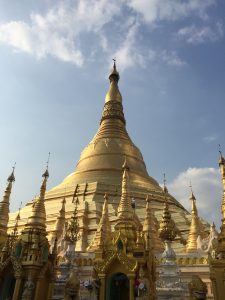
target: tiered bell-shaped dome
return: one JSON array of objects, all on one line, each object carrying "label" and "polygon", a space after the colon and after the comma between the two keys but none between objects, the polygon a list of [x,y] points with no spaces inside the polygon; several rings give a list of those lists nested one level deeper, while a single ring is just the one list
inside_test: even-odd
[{"label": "tiered bell-shaped dome", "polygon": [[[71,186],[69,185],[95,182],[113,185],[121,186],[121,171],[125,156],[130,169],[130,187],[134,197],[138,198],[142,197],[144,206],[147,192],[155,193],[153,192],[159,193],[159,198],[163,202],[162,190],[156,180],[149,176],[141,152],[134,144],[128,134],[126,128],[126,123],[123,111],[122,97],[118,87],[119,75],[114,62],[113,68],[109,76],[110,86],[105,98],[105,102],[99,129],[93,139],[83,150],[74,172],[64,179],[63,183],[52,190],[52,191],[56,192],[56,190],[61,189],[65,186]],[[170,197],[177,206],[182,207],[175,199]],[[137,195],[137,187],[143,195]]]},{"label": "tiered bell-shaped dome", "polygon": [[[104,106],[99,128],[96,134],[92,140],[84,149],[73,173],[66,177],[61,184],[46,192],[45,203],[47,218],[47,230],[52,232],[59,211],[61,207],[62,198],[66,196],[66,218],[70,217],[74,209],[73,199],[78,197],[79,201],[78,214],[80,218],[80,226],[82,239],[80,249],[86,249],[93,236],[100,218],[104,193],[108,193],[109,214],[111,223],[115,224],[117,211],[121,195],[122,171],[122,167],[125,157],[129,168],[130,195],[135,198],[137,215],[142,222],[144,222],[146,201],[145,201],[147,194],[151,195],[150,200],[153,211],[156,215],[157,219],[161,218],[164,200],[164,192],[155,179],[149,176],[141,152],[134,144],[128,134],[126,128],[126,123],[123,111],[122,97],[118,87],[119,75],[115,63],[109,76],[110,84],[109,89],[106,95]],[[186,239],[188,234],[190,221],[190,215],[177,200],[168,194],[168,201],[173,218],[175,222],[179,223],[180,235]],[[26,223],[27,214],[30,214],[32,202],[30,202],[21,211],[21,226]],[[12,214],[11,220],[16,217]]]}]

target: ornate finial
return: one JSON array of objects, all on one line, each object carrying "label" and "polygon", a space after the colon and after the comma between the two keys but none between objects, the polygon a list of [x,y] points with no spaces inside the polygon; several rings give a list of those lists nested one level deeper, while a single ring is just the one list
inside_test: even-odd
[{"label": "ornate finial", "polygon": [[46,164],[46,169],[42,176],[42,177],[47,178],[49,177],[48,167],[49,165],[50,155],[50,151],[48,154],[48,158]]},{"label": "ornate finial", "polygon": [[[164,177],[163,182],[163,190],[166,195],[168,192],[168,190],[166,186],[166,176],[164,172],[163,174],[163,179]],[[165,195],[165,199],[168,199],[166,197]]]},{"label": "ornate finial", "polygon": [[19,215],[20,213],[20,211],[22,206],[22,202],[21,200],[18,212]]},{"label": "ornate finial", "polygon": [[[113,67],[109,75],[110,85],[105,97],[105,102],[101,120],[100,123],[101,125],[104,120],[111,120],[115,123],[115,120],[121,121],[125,126],[126,122],[124,116],[122,102],[122,96],[119,90],[118,84],[119,78],[120,78],[119,73],[116,68],[116,64],[114,59]],[[115,124],[114,123],[113,127],[114,129]],[[120,130],[121,132],[121,128],[120,126]]]},{"label": "ornate finial", "polygon": [[116,69],[116,58],[111,59],[113,60],[113,67],[115,71]]},{"label": "ornate finial", "polygon": [[166,185],[166,177],[164,172],[163,174],[164,180],[163,178],[164,188]]},{"label": "ornate finial", "polygon": [[15,170],[16,162],[15,162],[12,168],[13,170],[11,174],[8,178],[7,181],[12,183],[13,182],[15,181],[14,170]]},{"label": "ornate finial", "polygon": [[50,158],[50,151],[48,154],[48,158],[46,164],[46,168],[48,169],[49,162]]},{"label": "ornate finial", "polygon": [[16,219],[18,222],[20,219],[20,213],[22,205],[22,201],[21,200],[18,212]]},{"label": "ornate finial", "polygon": [[191,191],[191,195],[190,200],[192,200],[196,201],[196,199],[193,192],[191,180],[190,179],[190,183],[189,186]]},{"label": "ornate finial", "polygon": [[[169,241],[173,241],[175,238],[177,234],[177,230],[174,222],[172,219],[169,209],[168,205],[168,201],[166,195],[168,191],[165,185],[165,179],[164,180],[164,184],[165,202],[162,217],[160,224],[159,233],[160,238],[165,241],[167,240]],[[165,178],[165,176],[163,177]]]},{"label": "ornate finial", "polygon": [[219,166],[225,165],[225,160],[222,153],[221,146],[219,143],[219,149],[220,157],[219,162]]},{"label": "ornate finial", "polygon": [[110,82],[114,81],[118,82],[120,77],[118,72],[116,68],[116,60],[114,57],[113,62],[113,68],[109,76]]},{"label": "ornate finial", "polygon": [[191,190],[191,194],[193,192],[192,188],[192,184],[191,179],[189,185],[189,186]]}]

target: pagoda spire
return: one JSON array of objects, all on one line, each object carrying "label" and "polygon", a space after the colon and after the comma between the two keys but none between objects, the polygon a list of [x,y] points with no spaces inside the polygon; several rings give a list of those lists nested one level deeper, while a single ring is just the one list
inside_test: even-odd
[{"label": "pagoda spire", "polygon": [[121,219],[130,219],[133,217],[134,213],[132,207],[131,199],[129,189],[129,168],[127,164],[126,157],[124,163],[122,167],[123,172],[122,179],[122,192],[120,202],[118,208],[118,218]]},{"label": "pagoda spire", "polygon": [[57,238],[59,238],[59,237],[61,234],[63,230],[63,228],[65,221],[65,207],[66,201],[65,197],[64,197],[61,203],[62,203],[61,209],[59,210],[59,214],[56,221],[54,228],[54,230],[56,233]]},{"label": "pagoda spire", "polygon": [[109,238],[111,234],[111,228],[109,220],[108,211],[108,196],[106,192],[104,196],[104,201],[102,211],[102,215],[99,223],[93,240],[88,248],[88,250],[104,249],[104,244],[107,243]]},{"label": "pagoda spire", "polygon": [[110,84],[109,89],[106,94],[105,99],[105,103],[103,112],[100,124],[105,120],[110,119],[117,119],[121,121],[125,126],[125,120],[123,110],[122,101],[122,97],[118,87],[118,83],[119,79],[120,78],[119,73],[116,68],[116,64],[114,59],[114,62],[112,70],[109,76]]},{"label": "pagoda spire", "polygon": [[175,239],[177,232],[177,230],[174,221],[173,221],[169,210],[168,203],[168,190],[166,186],[165,173],[164,176],[164,186],[163,191],[164,189],[164,195],[165,199],[163,212],[161,222],[160,221],[159,234],[160,238],[165,242],[165,241],[169,241],[171,242]]},{"label": "pagoda spire", "polygon": [[[161,241],[158,235],[158,230],[156,222],[157,222],[151,207],[150,200],[150,195],[147,195],[146,200],[146,212],[143,227],[143,231],[145,239],[146,247],[146,249],[150,250],[151,247],[154,250],[160,250],[160,252],[163,248],[162,242]],[[152,198],[154,196],[152,195],[151,195]]]},{"label": "pagoda spire", "polygon": [[102,231],[106,234],[107,234],[111,232],[111,228],[109,220],[108,211],[108,195],[109,194],[105,193],[104,198],[104,200],[102,212],[102,216],[99,223],[97,231],[103,230]]},{"label": "pagoda spire", "polygon": [[186,250],[188,252],[196,251],[197,249],[197,239],[200,234],[200,224],[196,203],[196,199],[193,192],[191,185],[191,194],[190,199],[192,202],[191,221],[190,229],[187,241]]},{"label": "pagoda spire", "polygon": [[49,175],[48,167],[48,163],[45,171],[42,176],[43,179],[42,182],[40,189],[40,194],[38,198],[39,199],[35,199],[32,206],[32,210],[31,214],[28,219],[26,226],[27,227],[31,227],[43,229],[45,230],[46,226],[45,224],[46,220],[45,201],[45,195],[47,182]]},{"label": "pagoda spire", "polygon": [[219,165],[221,176],[223,187],[223,195],[221,207],[222,217],[222,223],[220,228],[221,230],[219,234],[218,241],[218,252],[224,259],[225,257],[225,160],[224,158],[221,150],[219,150],[220,154],[219,163]]},{"label": "pagoda spire", "polygon": [[122,102],[122,97],[118,88],[118,84],[119,78],[120,78],[119,73],[116,68],[116,63],[114,59],[114,62],[113,67],[109,76],[110,84],[110,86],[105,98],[105,102],[113,101]]},{"label": "pagoda spire", "polygon": [[1,215],[0,222],[0,234],[4,236],[8,235],[7,234],[7,228],[9,217],[10,196],[11,194],[12,189],[12,185],[15,180],[14,172],[15,168],[15,166],[14,164],[12,172],[8,178],[7,181],[8,182],[6,187],[2,201],[0,203],[0,217]]}]

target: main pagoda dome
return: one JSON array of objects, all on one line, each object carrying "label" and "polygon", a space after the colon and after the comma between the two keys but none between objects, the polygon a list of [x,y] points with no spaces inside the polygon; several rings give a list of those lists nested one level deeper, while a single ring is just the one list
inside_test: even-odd
[{"label": "main pagoda dome", "polygon": [[[46,193],[45,202],[47,218],[47,230],[50,234],[54,229],[55,224],[61,205],[62,198],[66,198],[66,218],[70,218],[74,210],[74,198],[79,199],[78,212],[81,238],[77,245],[77,249],[81,251],[85,251],[93,237],[100,219],[104,200],[104,193],[108,193],[109,213],[111,224],[115,223],[118,205],[121,193],[122,166],[125,159],[129,167],[129,173],[130,191],[131,197],[135,200],[136,212],[141,221],[144,221],[147,194],[156,217],[155,221],[161,217],[164,200],[164,193],[157,181],[148,174],[141,152],[134,144],[128,134],[126,128],[126,123],[123,111],[122,97],[118,87],[119,75],[115,63],[109,76],[110,84],[109,89],[106,95],[104,106],[99,128],[96,134],[92,140],[84,149],[73,173],[68,176],[57,186],[53,188]],[[190,215],[180,203],[175,198],[168,194],[168,201],[173,218],[179,230],[180,234],[177,239],[177,248],[183,248],[182,242],[187,238],[190,224]],[[23,227],[31,210],[32,202],[29,202],[21,211],[20,227]],[[11,214],[9,226],[13,226],[13,221],[16,214]]]}]

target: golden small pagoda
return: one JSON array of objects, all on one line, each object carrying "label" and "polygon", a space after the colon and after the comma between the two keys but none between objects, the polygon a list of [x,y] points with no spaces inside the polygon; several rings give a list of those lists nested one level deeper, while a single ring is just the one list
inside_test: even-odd
[{"label": "golden small pagoda", "polygon": [[[17,216],[15,226],[13,232],[6,237],[4,233],[1,232],[1,239],[5,238],[5,242],[0,245],[0,276],[1,280],[0,285],[0,299],[9,299],[16,300],[21,299],[26,300],[30,299],[39,300],[41,299],[46,300],[51,298],[54,280],[55,280],[55,266],[57,258],[56,247],[54,247],[51,254],[49,250],[49,241],[48,243],[45,221],[46,221],[45,200],[46,185],[49,175],[48,167],[42,176],[43,179],[40,190],[40,196],[33,202],[31,212],[23,229],[19,235],[17,231],[19,216]],[[8,178],[9,184],[7,188],[7,197],[4,197],[3,202],[4,204],[8,203],[12,182],[15,180],[14,173]],[[6,220],[7,215],[5,215]]]},{"label": "golden small pagoda", "polygon": [[198,213],[196,203],[196,199],[194,195],[193,191],[191,191],[191,195],[190,199],[192,202],[191,220],[191,224],[189,233],[187,241],[186,250],[188,252],[192,252],[197,251],[197,239],[200,235],[201,234],[200,229],[200,221],[198,215]]}]

